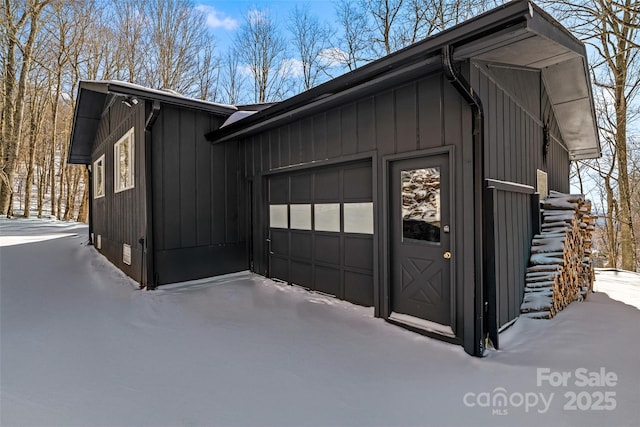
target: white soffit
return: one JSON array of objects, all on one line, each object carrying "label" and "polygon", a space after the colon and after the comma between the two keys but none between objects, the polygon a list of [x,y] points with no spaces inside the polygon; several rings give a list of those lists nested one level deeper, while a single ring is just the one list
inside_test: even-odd
[{"label": "white soffit", "polygon": [[599,157],[600,153],[596,127],[590,95],[589,81],[586,74],[586,66],[583,57],[580,56],[543,68],[542,75],[558,121],[559,126],[570,155],[572,159],[579,159]]},{"label": "white soffit", "polygon": [[454,52],[457,59],[470,58],[495,63],[508,64],[541,70],[548,94],[557,117],[562,136],[572,159],[597,158],[600,154],[599,143],[590,93],[588,70],[583,56],[569,48],[548,38],[523,28],[513,29],[497,36],[491,36],[476,40],[462,46]]},{"label": "white soffit", "polygon": [[485,61],[503,63],[508,63],[520,66],[540,69],[539,68],[576,56],[576,54],[565,47],[561,45],[554,43],[547,39],[528,33],[527,37],[520,36],[519,39],[503,45],[496,49],[474,56],[475,59],[480,59]]},{"label": "white soffit", "polygon": [[573,101],[580,99],[589,99],[589,88],[585,79],[574,78],[569,80],[566,76],[578,76],[585,71],[582,57],[578,57],[548,66],[542,69],[543,76],[547,87],[553,95],[554,104],[560,104]]}]

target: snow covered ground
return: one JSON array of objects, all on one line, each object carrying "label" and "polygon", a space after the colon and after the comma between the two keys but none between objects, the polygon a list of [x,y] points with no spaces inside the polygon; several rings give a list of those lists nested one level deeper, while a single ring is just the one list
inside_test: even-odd
[{"label": "snow covered ground", "polygon": [[86,226],[47,220],[0,220],[0,425],[7,426],[568,426],[640,426],[640,274],[604,271],[597,274],[596,292],[585,303],[574,303],[551,320],[521,319],[501,335],[501,348],[480,359],[466,355],[460,347],[416,335],[373,317],[372,310],[269,281],[256,275],[242,274],[188,286],[175,286],[151,292],[142,291],[86,243]]}]

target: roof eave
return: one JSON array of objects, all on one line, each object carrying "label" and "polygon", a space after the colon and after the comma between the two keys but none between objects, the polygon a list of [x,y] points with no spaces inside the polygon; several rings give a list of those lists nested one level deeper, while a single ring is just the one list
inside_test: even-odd
[{"label": "roof eave", "polygon": [[235,106],[220,104],[174,94],[167,91],[158,90],[118,81],[83,81],[81,83],[86,89],[103,93],[110,93],[118,95],[139,97],[144,99],[155,100],[165,103],[188,108],[195,108],[212,112],[229,115],[238,110]]},{"label": "roof eave", "polygon": [[[217,143],[248,136],[273,126],[303,111],[310,113],[314,106],[326,105],[346,91],[357,91],[358,86],[364,86],[383,75],[393,73],[398,69],[419,62],[428,56],[437,54],[442,47],[450,45],[455,47],[454,60],[480,59],[495,62],[510,63],[503,59],[506,51],[512,57],[512,63],[541,71],[546,80],[564,141],[567,145],[571,159],[600,157],[600,143],[596,124],[589,72],[584,44],[537,6],[526,1],[512,2],[453,28],[353,71],[223,128],[205,135],[211,141]],[[517,42],[534,48],[508,51]],[[502,49],[502,61],[491,54]],[[547,52],[540,49],[540,41],[544,41]],[[574,83],[575,88],[571,88],[567,81]]]},{"label": "roof eave", "polygon": [[600,157],[600,144],[595,117],[595,111],[585,46],[566,29],[542,10],[532,4],[525,27],[511,27],[493,35],[475,40],[457,49],[455,58],[459,60],[472,59],[493,63],[510,64],[540,71],[546,87],[564,141],[566,145],[571,159]]},{"label": "roof eave", "polygon": [[273,123],[273,118],[277,116],[286,115],[299,108],[306,108],[306,104],[322,99],[334,96],[339,93],[353,88],[364,82],[368,82],[382,75],[423,60],[425,57],[436,54],[445,45],[457,45],[481,36],[490,31],[524,22],[529,11],[529,5],[527,1],[521,0],[508,3],[465,22],[391,54],[322,84],[224,128],[210,133],[206,135],[207,139],[217,143],[247,135],[247,128],[256,133],[261,127],[260,123]]},{"label": "roof eave", "polygon": [[238,110],[235,106],[213,103],[177,95],[167,92],[148,88],[124,82],[114,81],[94,81],[86,80],[79,83],[77,101],[75,109],[71,134],[69,152],[66,160],[71,164],[91,164],[91,149],[89,140],[93,141],[103,112],[106,107],[105,101],[108,95],[139,98],[145,100],[158,101],[163,103],[185,108],[195,109],[221,115],[227,117]]}]

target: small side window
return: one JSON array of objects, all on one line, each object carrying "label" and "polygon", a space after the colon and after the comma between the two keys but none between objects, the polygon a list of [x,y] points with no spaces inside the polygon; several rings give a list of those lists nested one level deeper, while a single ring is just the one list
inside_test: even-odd
[{"label": "small side window", "polygon": [[114,146],[114,192],[120,192],[134,187],[134,128],[131,128]]},{"label": "small side window", "polygon": [[94,199],[104,197],[105,193],[105,157],[103,153],[93,164],[93,193]]}]

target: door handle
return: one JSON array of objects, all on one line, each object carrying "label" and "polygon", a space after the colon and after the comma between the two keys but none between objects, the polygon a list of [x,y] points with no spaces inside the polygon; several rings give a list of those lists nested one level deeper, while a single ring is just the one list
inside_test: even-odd
[{"label": "door handle", "polygon": [[451,259],[452,255],[450,251],[445,251],[443,254],[443,258],[446,259]]}]

